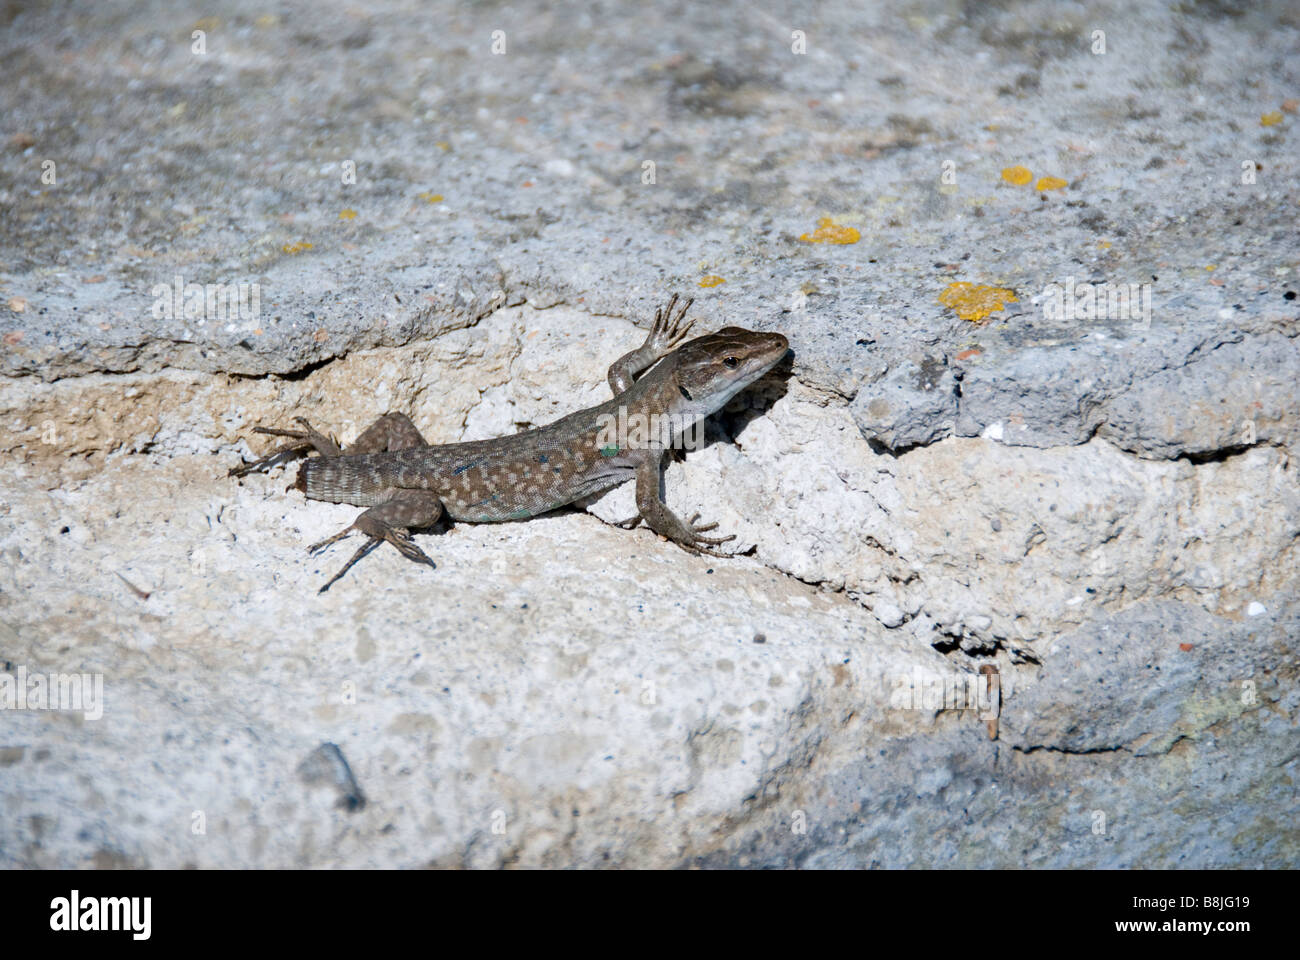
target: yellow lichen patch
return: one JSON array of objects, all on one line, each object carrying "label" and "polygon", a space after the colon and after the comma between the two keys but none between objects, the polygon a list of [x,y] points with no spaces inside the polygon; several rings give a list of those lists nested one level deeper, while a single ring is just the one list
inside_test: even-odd
[{"label": "yellow lichen patch", "polygon": [[254,22],[257,27],[262,28],[270,28],[278,25],[279,21],[279,17],[274,14],[264,14],[257,17]]},{"label": "yellow lichen patch", "polygon": [[1068,185],[1068,181],[1057,177],[1046,176],[1039,179],[1036,184],[1036,189],[1042,191],[1062,189]]},{"label": "yellow lichen patch", "polygon": [[960,281],[951,283],[940,294],[937,301],[954,310],[961,319],[977,323],[985,319],[994,312],[1002,309],[1007,303],[1018,302],[1013,290],[985,285],[976,285],[968,282]]},{"label": "yellow lichen patch", "polygon": [[192,29],[208,32],[215,31],[222,24],[218,18],[209,16],[201,18],[194,23]]},{"label": "yellow lichen patch", "polygon": [[346,208],[339,212],[339,219],[346,220],[356,219],[357,213],[354,209]]},{"label": "yellow lichen patch", "polygon": [[313,248],[313,244],[305,241],[297,242],[287,243],[282,246],[282,251],[287,254],[296,254]]},{"label": "yellow lichen patch", "polygon": [[443,195],[429,192],[424,192],[417,195],[419,199],[421,199],[431,204],[441,203],[444,199]]},{"label": "yellow lichen patch", "polygon": [[1033,176],[1031,171],[1026,167],[1017,165],[1003,169],[1001,175],[1004,180],[1014,185],[1021,186],[1030,182]]},{"label": "yellow lichen patch", "polygon": [[1210,265],[1206,265],[1204,269],[1208,272],[1213,272],[1216,268],[1217,265],[1211,264]]},{"label": "yellow lichen patch", "polygon": [[818,221],[818,227],[814,232],[802,234],[799,238],[800,242],[815,243],[848,244],[857,243],[860,239],[860,234],[858,230],[849,226],[836,225],[831,217],[820,217]]},{"label": "yellow lichen patch", "polygon": [[1266,127],[1281,124],[1283,120],[1283,115],[1281,111],[1271,111],[1260,116],[1260,125]]},{"label": "yellow lichen patch", "polygon": [[717,287],[726,281],[723,277],[716,275],[708,275],[700,279],[698,285],[703,288]]},{"label": "yellow lichen patch", "polygon": [[451,150],[451,146],[449,142],[443,141],[438,141],[435,145],[444,152],[448,152]]}]

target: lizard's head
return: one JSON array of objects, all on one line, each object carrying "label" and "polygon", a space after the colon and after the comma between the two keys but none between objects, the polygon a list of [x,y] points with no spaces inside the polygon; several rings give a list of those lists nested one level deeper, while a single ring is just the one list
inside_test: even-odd
[{"label": "lizard's head", "polygon": [[721,409],[730,399],[773,367],[789,350],[788,340],[782,334],[750,331],[737,327],[726,327],[716,332],[690,340],[675,351],[674,385],[691,413],[706,415]]}]

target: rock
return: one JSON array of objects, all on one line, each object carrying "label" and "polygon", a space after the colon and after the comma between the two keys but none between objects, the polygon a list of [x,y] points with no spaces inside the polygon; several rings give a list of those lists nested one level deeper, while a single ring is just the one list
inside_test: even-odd
[{"label": "rock", "polygon": [[886,601],[880,601],[872,604],[872,612],[880,623],[889,628],[897,627],[903,623],[904,619],[903,611],[893,604]]},{"label": "rock", "polygon": [[[18,137],[0,175],[0,447],[6,454],[0,549],[0,790],[2,867],[831,867],[1282,868],[1300,861],[1284,812],[1294,809],[1300,510],[1294,228],[1300,161],[1287,125],[1260,127],[1260,81],[1288,59],[1293,30],[1274,8],[986,6],[965,18],[900,17],[908,51],[879,76],[877,11],[844,5],[806,12],[807,37],[868,37],[862,57],[758,53],[733,4],[674,7],[670,35],[647,30],[641,5],[602,13],[602,43],[563,13],[498,62],[464,23],[429,34],[325,0],[291,28],[236,15],[195,72],[185,17],[125,4],[9,5],[0,109]],[[691,557],[648,532],[610,527],[633,512],[631,488],[523,524],[463,525],[416,535],[439,567],[418,569],[384,545],[319,598],[350,543],[310,557],[304,547],[349,525],[359,511],[286,493],[291,471],[231,481],[226,471],[270,445],[250,431],[304,417],[348,440],[390,408],[406,412],[435,443],[512,433],[605,399],[607,365],[642,341],[655,310],[672,291],[694,294],[698,331],[734,324],[787,333],[793,357],[711,420],[705,446],[665,470],[669,505],[736,533],[737,558]],[[1056,309],[1084,287],[1138,287],[1140,312]],[[950,307],[957,282],[1012,290],[1001,309],[974,322]],[[18,671],[65,679],[53,709],[16,705]],[[1127,46],[1103,68],[1079,37],[1095,20]],[[959,97],[934,90],[933,63],[970,63]],[[102,715],[61,698],[85,678],[103,681]],[[1012,162],[1068,183],[1051,191],[1002,179]],[[955,183],[916,174],[960,143]],[[1085,140],[1063,136],[1060,116],[1090,117]],[[990,716],[985,676],[999,677],[1001,716]],[[121,95],[164,78],[168,97]],[[231,104],[258,104],[250,123],[231,123]],[[1212,47],[1166,40],[1213,34]]]}]

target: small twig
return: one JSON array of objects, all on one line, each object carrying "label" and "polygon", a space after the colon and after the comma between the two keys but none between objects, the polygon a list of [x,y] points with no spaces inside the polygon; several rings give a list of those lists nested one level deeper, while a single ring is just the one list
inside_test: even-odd
[{"label": "small twig", "polygon": [[991,741],[998,738],[1001,704],[1001,679],[997,667],[991,664],[985,664],[980,667],[979,671],[986,679],[989,704],[989,711],[985,718],[988,736]]},{"label": "small twig", "polygon": [[143,590],[132,584],[120,571],[115,573],[131,591],[142,600],[148,600],[152,593]]}]

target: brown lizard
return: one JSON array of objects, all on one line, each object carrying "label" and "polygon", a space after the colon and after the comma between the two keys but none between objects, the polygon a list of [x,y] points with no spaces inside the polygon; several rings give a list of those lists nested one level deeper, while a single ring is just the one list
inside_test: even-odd
[{"label": "brown lizard", "polygon": [[[229,471],[233,477],[268,469],[314,450],[321,454],[302,463],[293,486],[311,499],[368,507],[350,526],[308,549],[314,553],[357,531],[368,538],[345,566],[320,589],[322,593],[379,543],[388,541],[406,558],[434,567],[434,562],[412,541],[409,530],[430,527],[443,515],[469,522],[497,522],[528,519],[635,479],[638,515],[620,524],[628,527],[643,519],[651,529],[692,553],[702,553],[735,538],[704,536],[717,524],[697,525],[699,513],[685,523],[663,503],[661,477],[663,458],[690,430],[773,367],[789,350],[785,336],[729,327],[685,342],[693,322],[681,324],[691,300],[675,312],[676,295],[659,311],[643,345],[619,358],[607,371],[613,399],[543,426],[500,438],[438,445],[428,445],[408,416],[395,412],[382,416],[345,449],[298,417],[302,430],[255,428],[256,433],[290,438],[294,441],[261,459]],[[618,424],[654,424],[654,429],[617,432]]]}]

